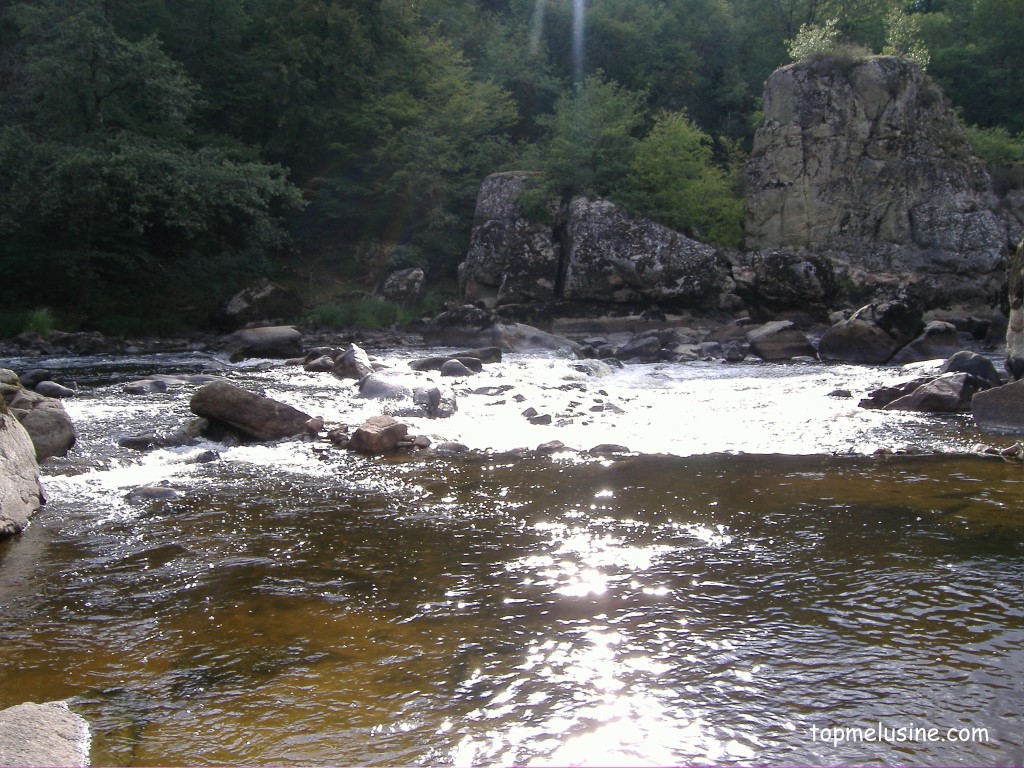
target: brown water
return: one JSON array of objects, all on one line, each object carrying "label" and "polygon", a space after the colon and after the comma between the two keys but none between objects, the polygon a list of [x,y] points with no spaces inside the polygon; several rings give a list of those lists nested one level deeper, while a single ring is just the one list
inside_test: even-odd
[{"label": "brown water", "polygon": [[[113,446],[113,423],[180,416],[188,391],[126,406],[114,389],[99,389],[72,405],[84,437],[77,454],[47,468],[51,502],[23,535],[0,546],[0,705],[64,698],[93,725],[93,763],[110,765],[705,764],[815,764],[1020,765],[1024,760],[1024,476],[1022,466],[969,456],[629,455],[600,461],[580,454],[491,453],[448,458],[366,459],[304,443],[233,449],[211,464],[191,464],[188,451],[139,456]],[[123,503],[124,488],[155,472],[169,475],[185,496],[139,507]],[[935,729],[935,738],[821,741],[820,729],[877,727]],[[945,436],[952,427],[924,420],[917,427]],[[245,380],[275,385],[272,374],[248,372]],[[950,729],[984,729],[957,741],[948,740]]]}]

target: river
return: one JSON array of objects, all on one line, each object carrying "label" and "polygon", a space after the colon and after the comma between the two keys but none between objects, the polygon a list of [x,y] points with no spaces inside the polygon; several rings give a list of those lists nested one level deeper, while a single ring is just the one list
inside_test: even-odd
[{"label": "river", "polygon": [[[584,372],[559,355],[513,355],[456,385],[460,411],[446,420],[407,419],[415,433],[468,445],[470,453],[363,457],[315,440],[229,447],[206,443],[141,453],[116,444],[123,435],[171,431],[187,421],[192,384],[141,397],[124,394],[123,382],[154,373],[213,371],[337,424],[381,412],[381,404],[356,397],[352,383],[258,361],[235,365],[199,354],[0,361],[17,371],[42,365],[79,384],[81,393],[65,402],[81,436],[72,454],[42,467],[49,502],[23,534],[0,545],[0,706],[65,698],[93,727],[92,761],[104,765],[836,765],[841,764],[1022,765],[1024,756],[1024,470],[1021,465],[967,454],[973,442],[1010,443],[976,433],[969,417],[877,412],[856,407],[867,390],[911,377],[912,371],[848,366],[691,363]],[[136,504],[125,497],[133,487],[162,482],[182,490],[180,498]],[[549,425],[530,424],[521,413],[529,406],[553,417]],[[598,456],[586,450],[603,443],[625,446],[629,452]],[[389,358],[396,364],[425,350],[404,350]],[[568,448],[533,450],[556,439]]]}]

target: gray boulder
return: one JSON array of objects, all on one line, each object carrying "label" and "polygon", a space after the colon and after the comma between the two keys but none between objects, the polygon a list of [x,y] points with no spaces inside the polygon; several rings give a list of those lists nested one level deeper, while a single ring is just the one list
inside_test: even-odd
[{"label": "gray boulder", "polygon": [[782,315],[799,315],[821,320],[825,319],[839,292],[833,264],[829,259],[806,249],[767,249],[750,254],[748,265],[737,264],[732,267],[732,275],[736,285],[736,291],[754,316],[767,318]]},{"label": "gray boulder", "polygon": [[310,416],[284,403],[250,392],[227,382],[220,381],[204,385],[193,396],[190,402],[190,409],[197,416],[225,424],[240,432],[244,436],[255,441],[266,441],[306,434]]},{"label": "gray boulder", "polygon": [[656,336],[645,336],[631,340],[617,349],[614,356],[621,361],[633,361],[645,363],[657,362],[661,359],[662,341]]},{"label": "gray boulder", "polygon": [[5,401],[0,397],[0,539],[18,533],[26,527],[30,518],[44,502],[45,498],[39,481],[38,466],[32,441],[23,426],[8,410]]},{"label": "gray boulder", "polygon": [[66,456],[77,440],[77,433],[73,423],[60,401],[23,389],[5,392],[5,397],[10,396],[7,402],[11,412],[21,423],[31,438],[35,451],[37,461],[41,463],[49,458]]},{"label": "gray boulder", "polygon": [[301,356],[303,349],[302,334],[293,326],[270,326],[266,327],[243,329],[230,334],[226,339],[233,361],[248,358],[279,358],[284,359]]},{"label": "gray boulder", "polygon": [[651,221],[631,216],[606,200],[577,197],[570,202],[567,229],[569,247],[562,298],[569,300],[609,302],[662,302],[693,308],[716,309],[727,286],[731,287],[731,274],[715,249]]},{"label": "gray boulder", "polygon": [[461,360],[457,359],[451,359],[443,362],[439,369],[440,375],[446,377],[464,377],[473,375],[474,371]]},{"label": "gray boulder", "polygon": [[980,392],[974,398],[971,405],[975,421],[983,430],[1019,435],[1024,433],[1024,378],[1005,385]]},{"label": "gray boulder", "polygon": [[425,275],[423,270],[419,268],[409,268],[393,272],[384,280],[379,290],[380,295],[392,302],[402,305],[410,305],[418,301],[423,292],[425,281]]},{"label": "gray boulder", "polygon": [[372,373],[374,369],[367,353],[359,346],[355,344],[348,344],[340,355],[336,357],[331,371],[334,376],[343,379],[361,379]]},{"label": "gray boulder", "polygon": [[985,382],[966,373],[947,373],[939,376],[915,388],[910,393],[896,399],[884,406],[884,410],[901,410],[931,412],[958,412],[971,410],[972,399],[979,390],[986,388]]},{"label": "gray boulder", "polygon": [[447,346],[479,346],[513,351],[566,349],[575,352],[580,348],[578,344],[566,338],[520,323],[505,323],[489,310],[468,304],[449,309],[432,319],[423,331],[424,338],[428,343]]},{"label": "gray boulder", "polygon": [[289,320],[297,318],[302,314],[303,309],[301,301],[289,291],[271,280],[263,278],[239,292],[226,303],[221,313],[221,323],[228,328],[240,328],[248,324],[276,320]]},{"label": "gray boulder", "polygon": [[752,352],[767,361],[787,360],[798,357],[814,357],[816,352],[804,333],[798,330],[791,321],[780,320],[767,323],[746,333],[746,337]]},{"label": "gray boulder", "polygon": [[[480,301],[491,307],[502,304],[549,300],[554,299],[562,255],[560,242],[553,234],[552,224],[528,219],[519,208],[519,197],[538,176],[528,172],[508,172],[489,175],[482,183],[478,194],[473,228],[466,258],[459,268],[459,280],[463,296],[470,302]],[[552,201],[550,215],[557,218],[557,201]]]},{"label": "gray boulder", "polygon": [[88,724],[82,717],[71,712],[65,702],[51,702],[43,704],[23,703],[0,711],[0,765],[11,766],[89,766],[91,736]]},{"label": "gray boulder", "polygon": [[961,350],[947,360],[940,369],[939,373],[961,372],[968,373],[987,382],[990,387],[997,387],[1003,384],[1002,378],[991,361],[982,355],[968,350]]},{"label": "gray boulder", "polygon": [[950,358],[962,349],[962,344],[956,327],[948,322],[938,321],[931,321],[925,327],[921,334],[914,339],[896,353],[889,361],[891,365],[901,365],[912,362]]},{"label": "gray boulder", "polygon": [[432,370],[441,371],[443,365],[448,362],[453,360],[460,363],[472,372],[478,373],[482,371],[482,361],[478,358],[463,355],[451,356],[446,356],[442,355],[416,359],[408,362],[409,368],[415,371],[425,371]]},{"label": "gray boulder", "polygon": [[863,364],[886,364],[898,350],[914,338],[922,326],[921,314],[917,307],[907,301],[888,301],[865,306],[827,330],[819,342],[818,355],[822,360]]},{"label": "gray boulder", "polygon": [[395,450],[408,439],[408,425],[399,422],[389,416],[381,415],[370,418],[354,431],[349,440],[348,445],[349,450],[367,454],[380,454]]},{"label": "gray boulder", "polygon": [[421,381],[410,375],[392,371],[378,371],[363,378],[359,383],[360,397],[391,402],[386,409],[393,414],[408,417],[447,418],[458,411],[454,392]]},{"label": "gray boulder", "polygon": [[51,380],[41,381],[35,385],[34,390],[43,396],[58,399],[76,396],[77,392],[73,389]]}]

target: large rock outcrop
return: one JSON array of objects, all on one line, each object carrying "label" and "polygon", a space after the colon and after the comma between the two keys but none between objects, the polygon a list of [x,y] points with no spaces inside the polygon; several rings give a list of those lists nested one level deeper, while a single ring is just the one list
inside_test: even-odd
[{"label": "large rock outcrop", "polygon": [[749,250],[787,248],[827,255],[866,297],[914,282],[929,308],[952,302],[973,306],[991,306],[1001,286],[1008,231],[995,214],[988,175],[973,155],[952,109],[939,90],[913,63],[894,57],[871,57],[859,60],[831,58],[801,62],[781,68],[769,76],[764,93],[764,125],[758,130],[746,168],[746,243]]},{"label": "large rock outcrop", "polygon": [[465,300],[494,306],[560,301],[606,304],[662,304],[680,307],[716,309],[735,286],[728,261],[720,257],[716,249],[649,220],[631,215],[607,200],[576,197],[563,206],[549,200],[545,223],[524,215],[519,204],[520,195],[528,188],[534,175],[523,171],[491,175],[482,183],[477,202],[475,223],[467,256],[460,268],[460,282]]},{"label": "large rock outcrop", "polygon": [[723,290],[732,285],[728,265],[718,257],[716,249],[652,221],[632,216],[608,201],[577,197],[570,202],[567,226],[569,249],[562,297],[569,300],[630,303],[664,303],[669,305],[711,309],[718,308]]}]

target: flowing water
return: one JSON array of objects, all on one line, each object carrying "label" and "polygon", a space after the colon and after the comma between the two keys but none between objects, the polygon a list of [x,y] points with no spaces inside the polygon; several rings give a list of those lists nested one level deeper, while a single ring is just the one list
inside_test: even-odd
[{"label": "flowing water", "polygon": [[[92,762],[107,765],[849,764],[1020,765],[1024,760],[1024,476],[1021,465],[963,453],[979,437],[968,419],[858,410],[855,400],[870,388],[910,377],[906,371],[835,366],[680,364],[582,372],[563,357],[514,355],[457,384],[460,411],[447,421],[408,420],[415,432],[467,444],[471,453],[362,458],[319,441],[225,447],[206,444],[141,453],[116,445],[123,435],[171,431],[186,421],[193,384],[142,397],[122,393],[122,382],[148,374],[203,371],[216,362],[200,356],[49,360],[45,364],[80,383],[82,393],[65,403],[82,436],[71,455],[43,466],[49,503],[24,533],[0,546],[0,706],[63,698],[93,726]],[[356,423],[382,406],[356,398],[352,385],[322,374],[252,364],[218,369],[230,379],[337,423]],[[125,497],[133,487],[163,481],[182,491],[180,498],[133,505]],[[531,425],[521,414],[529,405],[553,417],[550,425]],[[628,452],[598,456],[585,450],[609,442]],[[576,450],[526,450],[555,439]],[[41,361],[13,360],[0,365],[23,370]]]}]

